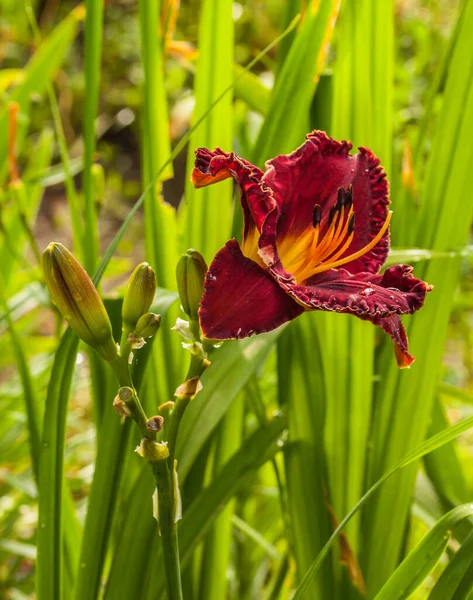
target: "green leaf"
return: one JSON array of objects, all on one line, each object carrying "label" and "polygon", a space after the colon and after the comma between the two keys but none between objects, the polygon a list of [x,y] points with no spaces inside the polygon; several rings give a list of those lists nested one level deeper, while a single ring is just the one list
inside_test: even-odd
[{"label": "green leaf", "polygon": [[317,82],[323,67],[326,54],[340,6],[340,0],[323,0],[318,4],[318,11],[311,9],[312,3],[308,7],[303,21],[281,69],[271,96],[271,102],[253,152],[253,161],[260,166],[269,158],[283,152],[291,151],[301,144],[308,129],[310,107]]},{"label": "green leaf", "polygon": [[[188,150],[183,229],[184,233],[182,250],[192,247],[198,249],[209,262],[230,237],[232,206],[232,181],[221,182],[218,186],[211,186],[196,190],[190,180],[190,176],[194,162],[194,150],[199,147],[205,147],[213,150],[217,146],[228,152],[232,151],[232,123],[233,119],[232,98],[228,93],[207,117],[202,127],[196,129],[190,137]],[[195,82],[195,108],[193,118],[193,124],[202,116],[211,104],[231,82],[233,77],[233,42],[234,38],[231,0],[203,0],[201,12],[199,34],[199,56],[196,67]],[[245,78],[252,77],[247,73],[240,71],[239,86],[243,85]]]},{"label": "green leaf", "polygon": [[235,82],[234,91],[235,96],[245,102],[250,109],[264,116],[267,112],[270,99],[270,90],[264,85],[259,77],[253,73],[246,71],[243,73],[244,69],[236,63],[233,68],[233,72],[237,78]]},{"label": "green leaf", "polygon": [[454,439],[463,432],[473,427],[473,416],[447,428],[423,442],[407,453],[392,467],[384,473],[382,477],[375,482],[340,523],[335,530],[324,547],[306,573],[292,600],[300,600],[305,597],[311,583],[317,574],[325,558],[345,526],[359,510],[367,502],[380,486],[398,471],[413,463],[426,454],[433,451]]},{"label": "green leaf", "polygon": [[255,371],[266,359],[275,341],[283,328],[279,328],[273,332],[245,340],[227,342],[220,348],[214,351],[210,357],[212,363],[201,378],[203,389],[192,401],[187,409],[182,421],[177,446],[176,455],[179,459],[178,468],[180,479],[184,480],[190,469],[194,460],[205,443],[225,414],[233,400]]},{"label": "green leaf", "polygon": [[[456,255],[437,258],[417,266],[415,275],[434,285],[434,290],[426,300],[425,307],[414,316],[405,320],[411,351],[418,360],[408,372],[400,372],[395,365],[388,363],[391,344],[384,344],[378,355],[378,367],[382,373],[382,386],[378,386],[376,399],[378,408],[373,423],[372,451],[368,483],[372,483],[403,455],[407,448],[414,448],[425,436],[430,419],[435,390],[440,370],[449,317],[459,279],[462,260]],[[446,253],[463,247],[467,242],[473,214],[473,203],[463,201],[469,194],[471,164],[473,159],[473,151],[466,132],[473,128],[473,51],[470,40],[473,23],[473,2],[467,1],[464,6],[459,30],[449,66],[436,135],[430,151],[425,184],[422,191],[424,197],[415,242],[416,246]],[[409,514],[416,474],[416,466],[401,473],[383,487],[378,498],[366,510],[367,524],[362,563],[369,593],[376,594],[396,567],[403,549],[405,527]],[[406,423],[414,423],[413,427],[406,427]],[[380,560],[373,561],[373,555]]]},{"label": "green leaf", "polygon": [[[444,552],[453,533],[460,524],[473,516],[473,504],[467,504],[457,507],[442,517],[417,546],[403,561],[376,596],[374,600],[401,600],[408,599],[432,570]],[[446,596],[441,597],[446,600]]]},{"label": "green leaf", "polygon": [[37,550],[38,556],[36,574],[36,591],[38,598],[46,598],[50,600],[62,600],[63,586],[63,526],[62,513],[63,491],[63,463],[65,428],[68,401],[78,344],[78,339],[72,330],[68,329],[62,339],[57,350],[56,357],[51,374],[46,401],[41,447],[38,492],[39,501],[38,516]]},{"label": "green leaf", "polygon": [[[290,519],[292,544],[299,580],[303,576],[329,536],[331,530],[324,492],[326,467],[324,444],[324,429],[327,398],[322,355],[317,330],[317,314],[306,314],[288,327],[278,341],[278,362],[279,402],[282,408],[287,411],[289,436],[284,454],[288,509]],[[311,598],[331,598],[334,594],[334,573],[330,564],[326,562],[322,575],[310,588]],[[311,509],[307,509],[309,501]]]},{"label": "green leaf", "polygon": [[470,597],[473,581],[473,532],[471,532],[447,565],[430,593],[429,600],[465,600]]}]

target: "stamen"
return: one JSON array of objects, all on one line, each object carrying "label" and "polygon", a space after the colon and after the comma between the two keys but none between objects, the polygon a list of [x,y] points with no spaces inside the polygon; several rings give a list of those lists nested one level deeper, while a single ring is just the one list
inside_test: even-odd
[{"label": "stamen", "polygon": [[349,235],[353,232],[354,228],[355,218],[355,213],[352,213],[348,223],[347,234]]},{"label": "stamen", "polygon": [[313,209],[312,222],[314,228],[318,227],[320,224],[322,216],[322,210],[320,205],[319,204],[315,204]]},{"label": "stamen", "polygon": [[353,185],[351,184],[349,184],[346,191],[345,196],[345,205],[347,206],[351,206],[353,203]]},{"label": "stamen", "polygon": [[330,226],[337,212],[337,204],[336,204],[331,207],[329,214],[328,222],[328,226]]},{"label": "stamen", "polygon": [[336,207],[337,205],[337,210],[341,210],[345,204],[346,196],[345,197],[346,192],[343,188],[339,188],[337,194],[337,202]]},{"label": "stamen", "polygon": [[[393,211],[389,211],[386,219],[382,227],[378,233],[365,247],[354,253],[339,260],[331,260],[330,262],[317,266],[311,273],[311,275],[325,271],[329,269],[335,268],[347,263],[351,262],[364,255],[368,252],[381,240],[389,225]],[[339,252],[336,253],[340,255]]]}]

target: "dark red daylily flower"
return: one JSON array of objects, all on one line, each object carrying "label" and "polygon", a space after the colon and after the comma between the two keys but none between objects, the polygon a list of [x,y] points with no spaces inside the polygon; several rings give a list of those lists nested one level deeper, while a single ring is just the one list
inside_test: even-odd
[{"label": "dark red daylily flower", "polygon": [[233,238],[217,253],[208,271],[199,313],[202,330],[207,338],[219,340],[241,338],[257,333],[267,332],[296,317],[306,310],[322,310],[352,314],[382,327],[394,340],[396,357],[400,367],[407,367],[415,360],[408,352],[407,338],[399,316],[412,313],[422,307],[429,285],[412,276],[412,267],[405,265],[394,266],[379,274],[389,251],[389,225],[390,217],[387,178],[378,160],[368,149],[361,147],[357,155],[349,155],[352,143],[335,141],[321,131],[309,133],[305,143],[291,154],[278,156],[267,162],[265,171],[230,153],[217,149],[212,152],[203,148],[197,149],[192,181],[197,188],[232,177],[240,184],[244,223],[242,245]]}]

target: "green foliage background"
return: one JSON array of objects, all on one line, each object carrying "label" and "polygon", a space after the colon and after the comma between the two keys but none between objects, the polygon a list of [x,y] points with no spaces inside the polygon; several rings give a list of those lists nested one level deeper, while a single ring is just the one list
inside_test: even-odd
[{"label": "green foliage background", "polygon": [[[121,425],[111,405],[117,385],[106,367],[67,333],[51,308],[35,256],[53,239],[67,243],[100,283],[114,326],[119,329],[119,304],[129,270],[145,257],[155,268],[161,288],[154,308],[164,316],[160,334],[137,367],[136,379],[150,415],[171,397],[185,374],[185,354],[170,328],[179,314],[173,270],[180,253],[190,246],[201,250],[208,261],[234,232],[238,237],[242,222],[231,184],[195,191],[188,182],[195,146],[223,147],[262,165],[270,156],[295,149],[313,127],[371,148],[382,160],[391,182],[393,248],[388,262],[415,263],[416,275],[435,285],[423,311],[405,320],[416,362],[408,372],[396,369],[391,342],[367,324],[342,315],[309,314],[271,334],[227,344],[213,353],[202,391],[192,402],[183,421],[177,453],[185,513],[179,529],[185,599],[319,599],[470,598],[473,568],[471,433],[452,444],[452,439],[471,428],[472,387],[470,230],[473,212],[470,177],[473,154],[473,2],[413,0],[182,1],[174,31],[171,1],[86,2],[88,11],[73,3],[0,1],[0,327],[0,531],[0,580],[5,598],[75,599],[158,598],[166,596],[159,535],[151,511],[152,478],[133,450],[139,440],[133,428]],[[19,103],[16,149],[22,184],[19,190],[10,184],[7,158],[8,103]],[[298,13],[302,17],[277,46],[265,53],[246,73],[242,68],[284,31]],[[344,538],[330,536],[355,505],[357,509],[344,528]]]}]

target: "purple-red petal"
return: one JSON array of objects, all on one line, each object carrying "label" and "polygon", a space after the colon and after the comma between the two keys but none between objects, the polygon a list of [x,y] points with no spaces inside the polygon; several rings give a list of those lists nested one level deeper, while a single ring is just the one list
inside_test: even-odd
[{"label": "purple-red petal", "polygon": [[387,269],[383,275],[364,273],[351,274],[345,269],[336,269],[314,276],[304,285],[293,285],[281,279],[279,284],[291,296],[308,310],[324,310],[352,314],[382,327],[394,340],[396,347],[396,357],[400,366],[408,366],[413,360],[407,349],[407,338],[398,315],[414,313],[423,306],[426,293],[432,289],[427,283],[412,276],[412,267],[405,265],[397,265]]},{"label": "purple-red petal", "polygon": [[[328,227],[330,209],[336,202],[339,188],[347,189],[350,184],[353,189],[353,206],[355,214],[354,240],[341,258],[353,254],[364,247],[378,234],[388,216],[388,185],[385,173],[378,159],[367,148],[360,148],[360,152],[355,155],[349,154],[353,144],[345,141],[339,142],[334,140],[321,131],[315,131],[307,135],[307,141],[291,154],[278,156],[266,163],[266,171],[263,177],[263,182],[271,188],[279,208],[275,245],[289,235],[294,237],[302,233],[312,221],[314,204],[318,204],[322,210],[322,219],[320,225],[320,235],[323,236]],[[389,233],[387,230],[377,245],[364,255],[344,266],[350,273],[363,272],[377,273],[386,260],[389,248]],[[267,238],[265,246],[271,245]]]},{"label": "purple-red petal", "polygon": [[262,226],[269,212],[275,209],[276,205],[271,189],[262,182],[263,172],[257,167],[245,160],[238,157],[233,153],[226,153],[218,148],[213,151],[202,148],[195,150],[196,157],[191,179],[196,187],[201,187],[221,181],[229,177],[234,177],[241,189],[241,200],[245,221],[244,237],[248,235],[253,223],[260,232]]},{"label": "purple-red petal", "polygon": [[204,334],[207,338],[220,340],[243,338],[253,334],[268,332],[303,313],[305,309],[288,296],[272,277],[256,263],[243,255],[236,240],[230,240],[216,255],[208,271],[205,282],[205,289],[199,312],[200,322]]}]

